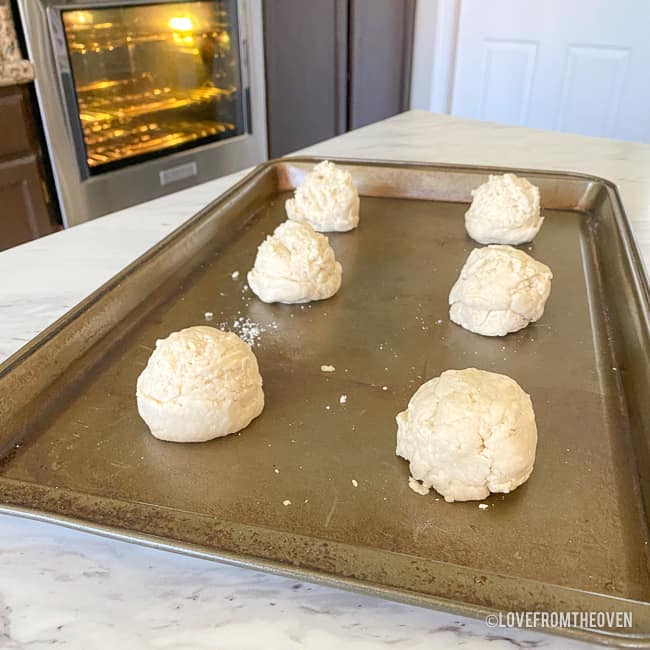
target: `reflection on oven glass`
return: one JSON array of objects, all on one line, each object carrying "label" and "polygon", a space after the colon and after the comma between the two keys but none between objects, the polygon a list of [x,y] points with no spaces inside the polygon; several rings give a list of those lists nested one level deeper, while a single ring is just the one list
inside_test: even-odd
[{"label": "reflection on oven glass", "polygon": [[90,173],[98,173],[140,156],[150,156],[244,133],[244,106],[242,92],[235,1],[201,0],[189,2],[63,11],[63,21]]}]

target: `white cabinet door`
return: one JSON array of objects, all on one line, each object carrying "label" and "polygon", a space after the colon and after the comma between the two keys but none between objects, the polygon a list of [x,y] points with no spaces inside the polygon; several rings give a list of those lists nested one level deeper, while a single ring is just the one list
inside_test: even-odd
[{"label": "white cabinet door", "polygon": [[451,107],[452,114],[490,121],[598,136],[650,142],[650,1],[644,0],[460,0]]}]

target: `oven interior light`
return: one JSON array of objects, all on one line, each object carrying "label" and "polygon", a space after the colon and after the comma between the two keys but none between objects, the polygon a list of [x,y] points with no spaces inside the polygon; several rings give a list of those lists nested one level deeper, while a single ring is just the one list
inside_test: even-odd
[{"label": "oven interior light", "polygon": [[170,18],[168,24],[170,28],[176,31],[185,32],[193,30],[193,25],[192,21],[189,17],[185,16],[175,16]]},{"label": "oven interior light", "polygon": [[93,23],[93,18],[91,12],[81,11],[73,11],[66,15],[65,20],[66,20],[66,24],[70,24],[70,22],[76,23],[79,25],[87,25]]}]

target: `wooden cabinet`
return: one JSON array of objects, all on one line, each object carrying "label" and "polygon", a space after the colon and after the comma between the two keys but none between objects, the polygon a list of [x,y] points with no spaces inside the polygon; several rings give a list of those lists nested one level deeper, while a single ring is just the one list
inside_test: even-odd
[{"label": "wooden cabinet", "polygon": [[264,32],[269,156],[274,158],[408,109],[410,84],[410,70],[415,0],[269,0],[264,1]]},{"label": "wooden cabinet", "polygon": [[415,6],[413,0],[350,0],[349,10],[348,65],[349,86],[348,91],[348,129],[356,129],[396,114],[408,109],[409,103],[414,17]]},{"label": "wooden cabinet", "polygon": [[0,122],[2,133],[0,140],[0,250],[52,233],[60,227],[51,213],[44,175],[36,124],[30,107],[29,92],[27,86],[9,86],[0,88]]},{"label": "wooden cabinet", "polygon": [[268,139],[269,157],[274,158],[344,132],[347,127],[347,47],[348,11],[347,0],[314,0],[307,3],[302,0],[267,0],[264,4],[264,26]]}]

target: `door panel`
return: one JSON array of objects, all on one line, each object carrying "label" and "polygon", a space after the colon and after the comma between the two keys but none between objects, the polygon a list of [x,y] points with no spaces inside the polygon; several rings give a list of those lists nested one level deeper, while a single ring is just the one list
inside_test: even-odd
[{"label": "door panel", "polygon": [[0,137],[0,157],[4,157],[21,154],[30,151],[32,147],[28,130],[28,123],[24,105],[25,100],[22,94],[9,87],[9,89],[0,89],[0,119],[2,123],[2,137]]},{"label": "door panel", "polygon": [[503,40],[486,41],[485,49],[484,68],[482,72],[482,86],[480,100],[479,115],[481,119],[493,121],[505,121],[511,123],[521,123],[526,120],[532,87],[533,75],[537,53],[537,44]]},{"label": "door panel", "polygon": [[599,136],[650,142],[650,40],[647,36],[647,26],[650,22],[650,3],[633,0],[548,0],[541,4],[529,0],[461,0],[451,112],[458,115],[498,122]]},{"label": "door panel", "polygon": [[585,134],[599,134],[615,137],[621,97],[626,78],[630,52],[629,48],[616,48],[585,46],[569,46],[564,73],[557,128],[563,131]]},{"label": "door panel", "polygon": [[0,163],[0,204],[3,208],[0,212],[0,251],[50,233],[53,229],[43,196],[43,189],[35,154],[31,154],[22,158],[14,159]]}]

